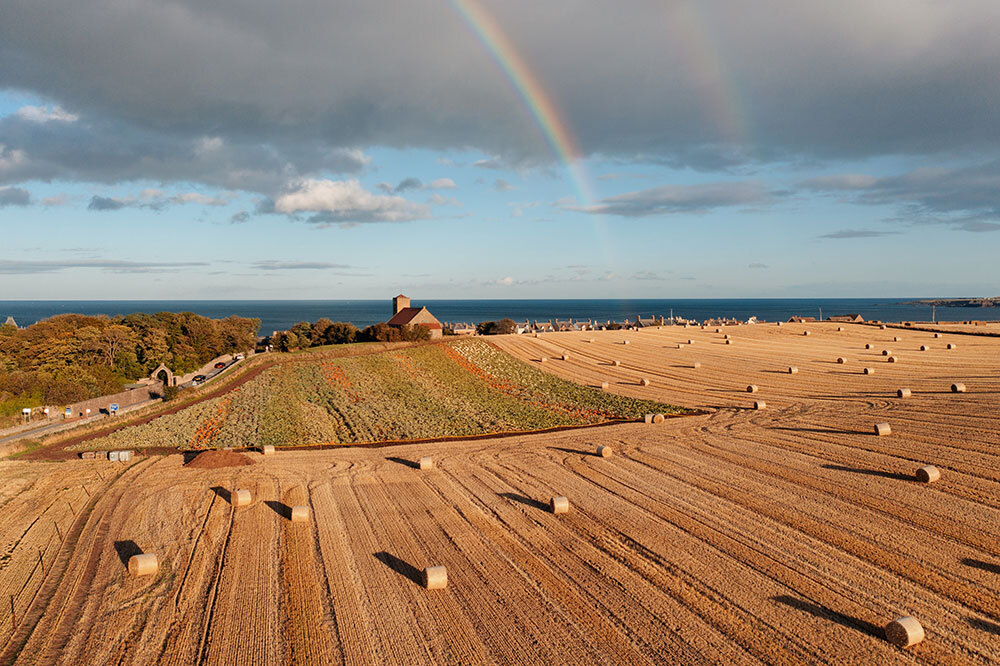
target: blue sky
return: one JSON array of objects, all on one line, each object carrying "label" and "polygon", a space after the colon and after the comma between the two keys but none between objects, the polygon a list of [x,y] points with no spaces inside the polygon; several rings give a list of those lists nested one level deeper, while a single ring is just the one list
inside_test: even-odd
[{"label": "blue sky", "polygon": [[[618,20],[638,32],[652,21],[678,29],[697,11],[701,48],[680,47],[656,34],[641,39],[601,18],[614,7],[597,2],[568,38],[557,7],[476,1],[510,39],[558,108],[581,151],[580,165],[593,198],[584,197],[500,66],[441,2],[407,18],[371,8],[316,3],[310,22],[212,3],[183,4],[185,15],[159,17],[165,47],[149,30],[161,5],[140,3],[147,15],[104,8],[78,20],[106,27],[107,49],[66,37],[76,10],[74,4],[13,2],[0,42],[0,292],[5,299],[381,298],[403,291],[417,298],[768,297],[996,295],[1000,221],[997,47],[973,40],[997,11],[987,3],[968,2],[963,13],[903,2],[891,17],[852,2],[806,11],[789,3],[785,16],[799,31],[788,37],[779,20],[733,16],[748,9],[737,3],[670,4],[637,3]],[[321,59],[307,37],[313,23],[331,33]],[[237,53],[220,55],[215,44],[229,40]],[[740,120],[736,135],[714,116]],[[357,31],[372,36],[371,43],[351,41]],[[984,46],[960,50],[955,38]],[[236,39],[248,33],[267,36],[259,41]],[[58,10],[58,22],[36,20]]]}]

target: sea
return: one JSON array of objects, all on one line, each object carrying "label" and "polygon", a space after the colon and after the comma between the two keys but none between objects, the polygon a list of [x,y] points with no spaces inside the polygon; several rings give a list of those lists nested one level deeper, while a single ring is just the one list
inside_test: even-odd
[{"label": "sea", "polygon": [[[922,297],[866,299],[573,299],[437,300],[413,301],[413,306],[426,306],[440,321],[473,323],[508,318],[518,321],[582,319],[602,322],[670,315],[700,321],[712,318],[731,318],[744,321],[754,316],[761,321],[787,320],[790,316],[824,316],[859,313],[867,320],[896,321],[932,321],[931,306],[907,304]],[[261,319],[260,335],[268,335],[277,330],[286,330],[300,321],[312,322],[324,317],[334,321],[351,322],[360,328],[387,320],[391,315],[391,299],[377,300],[143,300],[0,301],[0,324],[10,315],[22,327],[57,314],[114,315],[133,313],[190,312],[213,318],[234,315]],[[936,321],[1000,320],[1000,308],[967,308],[937,307]]]}]

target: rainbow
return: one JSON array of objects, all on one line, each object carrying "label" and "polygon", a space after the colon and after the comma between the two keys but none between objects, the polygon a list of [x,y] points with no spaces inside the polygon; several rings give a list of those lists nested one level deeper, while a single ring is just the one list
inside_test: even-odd
[{"label": "rainbow", "polygon": [[566,168],[579,195],[581,206],[591,205],[594,200],[593,192],[584,169],[583,158],[579,145],[570,127],[559,108],[498,23],[477,0],[449,0],[453,7],[475,34],[504,73],[538,126],[556,156]]}]

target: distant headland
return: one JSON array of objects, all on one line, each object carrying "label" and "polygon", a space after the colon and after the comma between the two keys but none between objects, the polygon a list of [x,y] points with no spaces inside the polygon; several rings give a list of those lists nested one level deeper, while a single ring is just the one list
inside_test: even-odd
[{"label": "distant headland", "polygon": [[936,299],[923,299],[909,302],[906,304],[915,305],[930,305],[942,307],[978,307],[987,308],[1000,307],[1000,297],[988,297],[986,298],[970,298]]}]

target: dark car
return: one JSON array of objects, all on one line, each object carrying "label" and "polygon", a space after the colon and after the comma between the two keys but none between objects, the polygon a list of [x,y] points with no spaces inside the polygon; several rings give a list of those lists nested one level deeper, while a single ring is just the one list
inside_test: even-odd
[{"label": "dark car", "polygon": [[215,370],[216,369],[221,369],[226,367],[226,364],[223,362],[219,362],[214,365]]},{"label": "dark car", "polygon": [[200,383],[206,380],[206,376],[204,375],[196,375],[193,379],[194,384],[195,383]]}]

